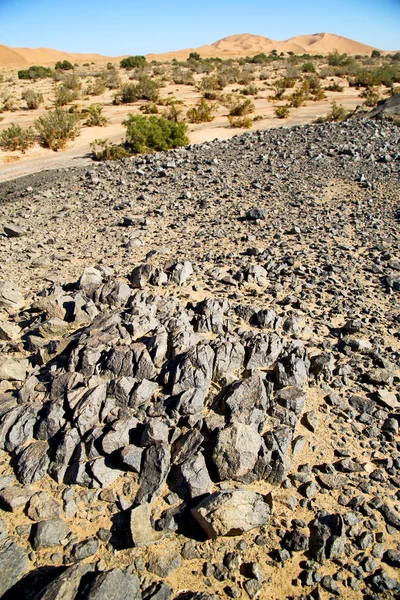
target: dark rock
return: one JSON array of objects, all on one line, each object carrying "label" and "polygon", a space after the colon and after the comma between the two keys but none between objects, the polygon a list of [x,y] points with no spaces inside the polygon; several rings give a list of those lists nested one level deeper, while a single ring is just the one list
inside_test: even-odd
[{"label": "dark rock", "polygon": [[29,562],[28,557],[24,550],[18,546],[15,542],[10,539],[8,539],[0,543],[0,598],[11,588],[12,588],[25,573],[28,569]]}]

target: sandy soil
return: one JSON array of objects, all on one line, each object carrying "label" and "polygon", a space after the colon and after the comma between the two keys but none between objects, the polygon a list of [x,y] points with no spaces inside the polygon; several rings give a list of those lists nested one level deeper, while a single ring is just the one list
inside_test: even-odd
[{"label": "sandy soil", "polygon": [[[94,103],[103,104],[104,114],[110,121],[106,127],[83,127],[78,138],[68,144],[64,151],[56,152],[36,145],[24,154],[16,152],[0,152],[0,181],[5,181],[40,171],[92,163],[90,143],[97,139],[106,139],[113,143],[119,143],[125,138],[125,127],[123,123],[129,113],[140,113],[140,107],[146,102],[140,101],[131,104],[113,105],[114,90],[110,90],[99,96],[87,96],[84,91],[94,79],[93,75],[106,65],[100,65],[96,67],[76,69],[77,74],[81,76],[82,88],[81,98],[76,103],[81,110]],[[260,67],[255,67],[255,84],[259,90],[256,96],[249,96],[255,106],[255,111],[251,116],[257,119],[252,125],[252,130],[261,130],[307,124],[328,113],[333,101],[342,104],[348,111],[352,111],[364,101],[359,96],[359,90],[348,86],[347,80],[338,77],[321,80],[321,84],[326,87],[335,80],[345,88],[342,93],[327,91],[324,99],[316,102],[309,99],[302,107],[291,109],[289,119],[278,119],[274,114],[275,107],[288,103],[285,99],[276,102],[271,100],[273,83],[285,74],[287,65],[283,68],[278,69],[274,66],[270,67],[270,78],[266,81],[259,81]],[[48,79],[33,82],[18,80],[16,70],[9,70],[1,87],[3,97],[11,95],[17,99],[17,109],[12,112],[8,111],[0,115],[0,132],[15,122],[22,127],[32,126],[37,118],[51,108],[54,100],[54,82]],[[228,109],[219,103],[215,110],[215,118],[211,123],[189,124],[189,141],[194,144],[217,139],[228,139],[247,130],[231,127],[227,119]],[[168,82],[160,89],[160,96],[165,99],[174,98],[182,103],[182,117],[186,115],[186,110],[197,103],[202,96],[195,86],[185,85],[176,85]],[[30,88],[43,94],[45,102],[43,106],[36,110],[27,110],[21,97],[23,90]],[[236,84],[225,87],[223,94],[237,93],[246,86]],[[119,70],[124,83],[129,82],[129,72]],[[204,76],[195,74],[196,84]],[[160,105],[158,110],[161,114],[165,109]],[[286,95],[291,93],[294,89],[289,89]]]}]

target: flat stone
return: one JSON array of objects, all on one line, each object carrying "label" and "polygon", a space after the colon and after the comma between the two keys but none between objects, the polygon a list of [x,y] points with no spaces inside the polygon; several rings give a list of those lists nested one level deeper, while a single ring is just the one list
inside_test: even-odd
[{"label": "flat stone", "polygon": [[27,571],[29,563],[28,557],[24,550],[11,540],[9,538],[0,545],[0,597],[3,597],[6,591],[13,587],[25,573]]},{"label": "flat stone", "polygon": [[10,356],[0,357],[0,380],[2,379],[12,381],[23,381],[25,380],[29,364],[28,359],[22,358],[14,358]]},{"label": "flat stone", "polygon": [[39,522],[32,527],[32,547],[36,550],[58,546],[65,537],[71,532],[66,522],[59,518]]},{"label": "flat stone", "polygon": [[143,503],[143,504],[133,509],[131,513],[130,526],[132,538],[135,547],[142,547],[151,545],[159,541],[164,537],[162,532],[154,530],[151,524],[151,503]]}]

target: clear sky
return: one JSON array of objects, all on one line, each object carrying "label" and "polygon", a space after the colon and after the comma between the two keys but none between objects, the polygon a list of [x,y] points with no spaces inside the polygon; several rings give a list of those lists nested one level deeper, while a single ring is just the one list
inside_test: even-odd
[{"label": "clear sky", "polygon": [[323,32],[335,33],[386,50],[400,50],[400,0],[196,0],[51,0],[0,0],[0,43],[13,47],[48,47],[73,52],[96,52],[110,56],[163,52],[208,44],[226,36],[238,33],[249,33],[261,35],[277,40],[283,40],[297,35]]}]

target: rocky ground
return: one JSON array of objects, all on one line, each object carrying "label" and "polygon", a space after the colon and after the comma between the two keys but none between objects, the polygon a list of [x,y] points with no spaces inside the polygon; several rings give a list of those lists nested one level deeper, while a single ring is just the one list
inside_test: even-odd
[{"label": "rocky ground", "polygon": [[141,599],[145,600],[239,598],[399,598],[400,553],[400,394],[400,263],[399,218],[400,129],[389,123],[361,119],[338,124],[312,125],[258,133],[109,164],[40,174],[1,185],[0,256],[0,509],[0,595],[5,598],[42,599]]}]

